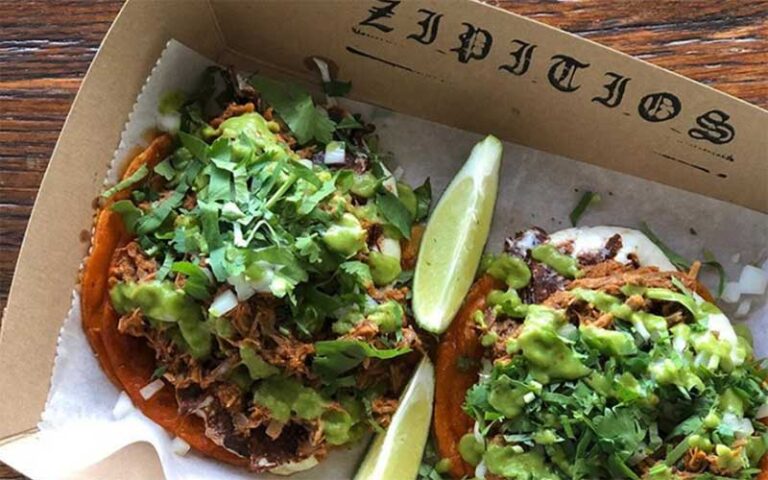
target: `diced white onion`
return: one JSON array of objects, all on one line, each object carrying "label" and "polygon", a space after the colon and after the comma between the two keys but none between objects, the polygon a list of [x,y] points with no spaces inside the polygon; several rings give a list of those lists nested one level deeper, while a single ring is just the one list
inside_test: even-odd
[{"label": "diced white onion", "polygon": [[742,294],[762,295],[768,286],[768,273],[760,268],[750,265],[745,265],[741,272],[739,283],[740,289]]},{"label": "diced white onion", "polygon": [[230,290],[226,290],[215,297],[209,309],[210,314],[215,317],[221,317],[233,309],[238,305],[238,300],[235,294]]},{"label": "diced white onion", "polygon": [[734,314],[736,318],[745,317],[749,313],[751,306],[751,299],[745,299],[740,302],[738,307]]},{"label": "diced white onion", "polygon": [[474,474],[475,472],[475,475],[476,479],[483,480],[485,479],[485,476],[487,472],[487,468],[483,460],[476,466]]},{"label": "diced white onion", "polygon": [[730,281],[725,284],[721,298],[722,301],[728,303],[737,303],[741,295],[740,284],[737,282]]},{"label": "diced white onion", "polygon": [[230,220],[236,220],[244,217],[245,215],[235,202],[229,202],[225,203],[222,207],[222,216]]},{"label": "diced white onion", "polygon": [[381,253],[388,256],[393,257],[399,260],[401,259],[401,247],[399,241],[391,238],[386,237],[382,235],[377,240],[377,244]]},{"label": "diced white onion", "polygon": [[235,246],[243,248],[247,247],[249,242],[245,240],[244,235],[243,237],[242,227],[240,223],[233,223],[233,231],[234,237],[233,242]]},{"label": "diced white onion", "polygon": [[574,325],[570,323],[566,323],[558,329],[557,334],[562,337],[570,341],[575,341],[578,336],[577,331],[578,333],[578,328]]},{"label": "diced white onion", "polygon": [[124,391],[121,391],[117,401],[113,408],[112,413],[114,419],[118,420],[128,415],[134,408],[133,404],[130,398]]},{"label": "diced white onion", "polygon": [[391,193],[396,196],[398,196],[397,183],[396,179],[383,163],[379,163],[385,177],[382,183],[382,186]]},{"label": "diced white onion", "polygon": [[741,256],[741,254],[737,252],[737,253],[732,256],[731,259],[732,263],[736,264],[739,263]]},{"label": "diced white onion", "polygon": [[397,166],[393,173],[393,175],[396,180],[400,180],[402,177],[404,173],[404,169],[400,166]]},{"label": "diced white onion", "polygon": [[324,159],[324,163],[327,165],[341,165],[345,163],[345,145],[343,142],[333,141],[328,143],[325,150]]},{"label": "diced white onion", "polygon": [[227,278],[227,282],[234,287],[236,294],[238,300],[242,302],[247,300],[251,297],[256,293],[256,289],[246,280],[243,274],[234,275]]},{"label": "diced white onion", "polygon": [[309,159],[298,159],[297,162],[309,169],[311,170],[313,167],[314,166],[312,161]]},{"label": "diced white onion", "polygon": [[161,379],[156,379],[142,388],[141,388],[139,393],[144,400],[148,400],[150,399],[161,390],[162,390],[165,384]]},{"label": "diced white onion", "polygon": [[633,325],[638,334],[641,336],[644,341],[648,341],[651,337],[650,333],[649,332],[645,326],[641,321],[637,321],[633,323]]},{"label": "diced white onion", "polygon": [[767,402],[760,406],[756,414],[756,419],[760,419],[768,417],[768,402]]},{"label": "diced white onion", "polygon": [[534,401],[536,397],[534,393],[532,392],[527,392],[523,397],[523,399],[526,404],[530,403]]},{"label": "diced white onion", "polygon": [[177,133],[179,131],[181,124],[181,117],[180,113],[176,112],[171,112],[166,114],[158,114],[157,119],[157,127],[160,131],[167,132],[173,134]]},{"label": "diced white onion", "polygon": [[[313,60],[317,66],[321,76],[323,83],[331,83],[332,79],[328,65],[325,61],[316,57],[313,57]],[[335,106],[336,102],[334,98],[326,95],[326,102],[328,106]]]},{"label": "diced white onion", "polygon": [[482,434],[480,430],[480,426],[479,422],[475,421],[473,428],[473,435],[475,439],[478,443],[484,443],[484,439]]},{"label": "diced white onion", "polygon": [[675,336],[673,342],[673,349],[679,353],[681,353],[686,350],[687,344],[687,343],[684,337],[680,336]]},{"label": "diced white onion", "polygon": [[366,294],[365,299],[365,307],[370,309],[375,308],[379,305],[377,301],[372,297]]},{"label": "diced white onion", "polygon": [[185,441],[179,437],[176,437],[172,440],[171,445],[172,451],[176,454],[180,456],[184,456],[188,453],[190,449],[190,445]]},{"label": "diced white onion", "polygon": [[694,360],[694,365],[699,366],[704,365],[702,364],[708,363],[710,356],[710,354],[703,352],[702,352],[698,354],[697,355]]},{"label": "diced white onion", "polygon": [[739,417],[732,413],[728,412],[722,416],[722,424],[731,428],[735,433],[736,438],[742,438],[751,436],[754,432],[754,428],[751,421],[747,418]]}]

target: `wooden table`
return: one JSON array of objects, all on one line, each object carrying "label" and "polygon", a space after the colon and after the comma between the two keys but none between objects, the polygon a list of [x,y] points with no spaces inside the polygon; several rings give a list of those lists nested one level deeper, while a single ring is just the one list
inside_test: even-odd
[{"label": "wooden table", "polygon": [[[104,35],[121,6],[122,0],[75,0],[37,1],[0,0],[0,312],[4,307],[19,249],[37,191],[59,132],[81,80]],[[768,0],[627,0],[620,2],[608,0],[558,1],[543,2],[528,0],[488,1],[493,4],[597,41],[702,82],[763,107],[768,107]],[[0,463],[0,479],[23,478]]]}]

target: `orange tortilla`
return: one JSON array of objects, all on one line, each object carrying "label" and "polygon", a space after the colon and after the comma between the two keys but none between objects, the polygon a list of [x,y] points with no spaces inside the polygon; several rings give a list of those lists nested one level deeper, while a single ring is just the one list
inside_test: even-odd
[{"label": "orange tortilla", "polygon": [[[132,235],[126,231],[120,215],[109,208],[116,201],[128,198],[131,189],[126,189],[114,195],[110,200],[97,214],[93,236],[91,253],[85,264],[81,281],[81,303],[83,328],[90,344],[108,378],[131,398],[134,405],[148,417],[172,434],[181,438],[197,451],[221,461],[238,466],[248,466],[249,459],[240,457],[217,445],[205,435],[205,427],[202,419],[193,415],[180,416],[173,388],[167,386],[148,400],[143,399],[139,391],[150,382],[156,367],[154,351],[141,339],[121,334],[118,330],[119,317],[110,304],[108,278],[115,251],[132,240]],[[164,134],[155,138],[148,147],[131,161],[121,178],[126,178],[143,165],[151,168],[164,158],[170,151],[173,141],[169,135]]]},{"label": "orange tortilla", "polygon": [[[474,326],[472,315],[477,310],[484,310],[486,303],[486,297],[491,290],[502,288],[502,283],[488,275],[483,275],[472,287],[464,303],[441,340],[437,350],[435,403],[434,410],[434,430],[437,448],[441,458],[449,459],[451,466],[450,473],[455,478],[460,478],[465,475],[474,477],[474,468],[465,462],[459,454],[458,445],[462,436],[471,430],[474,422],[462,409],[467,390],[476,383],[479,370],[479,362],[483,354],[483,349]],[[460,366],[460,359],[466,360]]]}]

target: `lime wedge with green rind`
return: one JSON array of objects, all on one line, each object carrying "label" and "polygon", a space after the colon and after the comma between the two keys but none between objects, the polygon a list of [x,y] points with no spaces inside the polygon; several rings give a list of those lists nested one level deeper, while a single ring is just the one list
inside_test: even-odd
[{"label": "lime wedge with green rind", "polygon": [[419,364],[401,397],[399,405],[387,429],[374,438],[353,480],[375,480],[416,479],[428,436],[432,413],[434,393],[434,366],[426,355]]},{"label": "lime wedge with green rind", "polygon": [[466,162],[443,193],[428,222],[422,241],[416,267],[413,288],[413,309],[417,323],[425,330],[435,333],[441,333],[447,329],[460,306],[474,279],[489,232],[497,195],[499,174],[502,154],[502,143],[496,138],[490,135],[475,146]]}]

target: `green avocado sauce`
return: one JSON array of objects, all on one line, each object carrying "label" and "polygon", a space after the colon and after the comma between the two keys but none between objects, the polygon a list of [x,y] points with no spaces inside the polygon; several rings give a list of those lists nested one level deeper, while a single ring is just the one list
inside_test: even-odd
[{"label": "green avocado sauce", "polygon": [[483,457],[487,468],[490,473],[514,480],[560,480],[560,477],[556,474],[546,465],[543,453],[538,448],[524,453],[519,453],[515,447],[511,446],[490,445]]},{"label": "green avocado sauce", "polygon": [[504,254],[490,259],[485,271],[497,280],[504,281],[510,289],[519,289],[527,286],[531,278],[531,273],[529,268],[525,261],[518,257]]},{"label": "green avocado sauce", "polygon": [[188,350],[195,358],[202,358],[209,355],[211,348],[211,333],[204,319],[201,307],[181,290],[177,290],[171,282],[145,282],[141,283],[121,283],[114,286],[110,292],[112,304],[121,316],[138,308],[151,322],[156,324],[165,323],[178,326],[184,342],[182,346]]},{"label": "green avocado sauce", "polygon": [[563,313],[541,305],[529,305],[523,328],[517,340],[523,355],[535,368],[535,375],[546,382],[552,379],[563,379],[572,380],[588,375],[591,370],[583,364],[576,354],[563,338],[558,335],[556,329],[565,324],[565,318]]},{"label": "green avocado sauce", "polygon": [[532,258],[547,265],[563,276],[570,278],[578,278],[581,274],[579,269],[578,262],[575,258],[562,253],[552,244],[542,244],[533,248],[531,251]]}]

